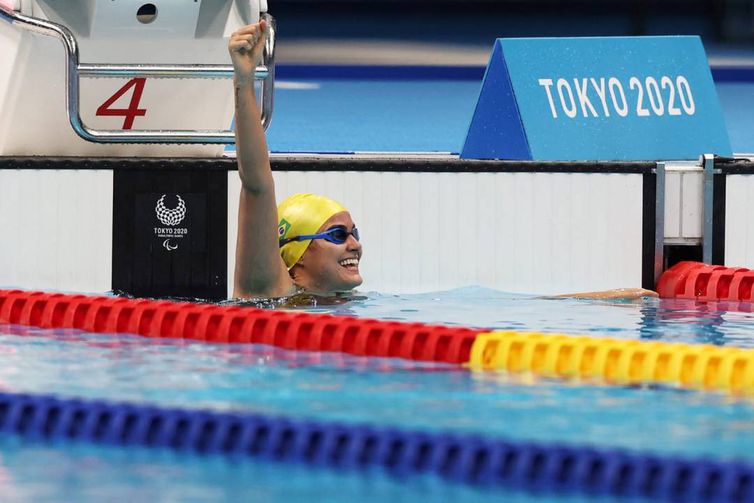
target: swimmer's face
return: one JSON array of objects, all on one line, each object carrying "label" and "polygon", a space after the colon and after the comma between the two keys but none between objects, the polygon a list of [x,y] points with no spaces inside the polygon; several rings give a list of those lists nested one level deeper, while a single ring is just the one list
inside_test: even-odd
[{"label": "swimmer's face", "polygon": [[[350,234],[342,244],[331,243],[324,239],[317,239],[313,240],[297,266],[301,271],[302,286],[314,292],[337,292],[350,290],[360,285],[363,281],[359,269],[359,264],[362,253],[362,245]],[[320,228],[317,232],[323,232],[335,226],[344,226],[347,231],[352,231],[355,225],[349,212],[340,212],[329,218]]]}]

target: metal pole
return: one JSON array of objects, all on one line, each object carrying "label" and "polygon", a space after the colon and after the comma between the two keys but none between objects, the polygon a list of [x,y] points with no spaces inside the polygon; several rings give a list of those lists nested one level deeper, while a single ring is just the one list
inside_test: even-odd
[{"label": "metal pole", "polygon": [[703,183],[703,231],[702,240],[703,256],[702,258],[704,263],[711,264],[712,260],[713,232],[714,174],[714,154],[703,154],[702,159],[704,172]]},{"label": "metal pole", "polygon": [[656,166],[656,195],[655,216],[656,220],[655,227],[655,244],[654,267],[654,285],[657,285],[664,268],[664,247],[665,231],[664,227],[665,219],[665,181],[666,171],[664,162],[658,162]]},{"label": "metal pole", "polygon": [[[127,78],[139,77],[156,78],[216,78],[225,79],[233,77],[233,67],[229,65],[122,65],[100,64],[96,65],[84,64],[78,64],[78,73],[80,77],[94,77]],[[269,73],[268,69],[260,65],[255,71],[256,80],[262,80],[268,77]]]}]

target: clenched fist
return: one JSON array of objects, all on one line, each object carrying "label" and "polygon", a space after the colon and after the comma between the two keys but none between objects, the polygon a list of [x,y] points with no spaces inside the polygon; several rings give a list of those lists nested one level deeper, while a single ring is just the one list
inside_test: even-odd
[{"label": "clenched fist", "polygon": [[229,51],[234,69],[235,77],[237,82],[253,82],[256,68],[262,61],[263,49],[269,33],[269,28],[268,24],[264,19],[258,23],[252,24],[242,27],[231,35],[228,46]]}]

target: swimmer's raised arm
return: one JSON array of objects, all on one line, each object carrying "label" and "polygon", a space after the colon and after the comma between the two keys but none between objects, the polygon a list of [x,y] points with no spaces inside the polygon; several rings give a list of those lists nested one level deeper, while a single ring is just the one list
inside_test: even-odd
[{"label": "swimmer's raised arm", "polygon": [[238,169],[242,185],[240,197],[234,283],[234,297],[263,296],[279,296],[291,293],[294,286],[280,255],[277,239],[278,220],[273,179],[270,166],[268,148],[261,122],[261,116],[254,89],[254,75],[256,68],[262,60],[263,51],[269,28],[264,20],[240,29],[230,37],[229,50],[234,70],[234,92],[236,108],[236,142]]}]

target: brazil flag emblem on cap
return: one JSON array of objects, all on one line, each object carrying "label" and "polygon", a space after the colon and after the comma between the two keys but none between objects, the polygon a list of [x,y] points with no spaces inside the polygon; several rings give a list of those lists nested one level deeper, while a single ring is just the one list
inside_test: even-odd
[{"label": "brazil flag emblem on cap", "polygon": [[285,239],[291,227],[291,225],[287,220],[283,219],[281,219],[279,224],[278,231],[278,235],[280,240]]}]

